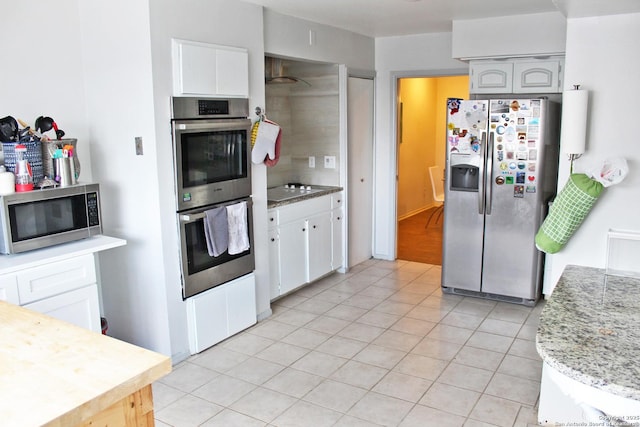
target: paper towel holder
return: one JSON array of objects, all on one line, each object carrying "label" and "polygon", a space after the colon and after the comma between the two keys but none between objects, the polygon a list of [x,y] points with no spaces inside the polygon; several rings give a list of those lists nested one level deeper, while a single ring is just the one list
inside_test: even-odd
[{"label": "paper towel holder", "polygon": [[588,102],[588,91],[580,90],[580,84],[574,84],[572,91],[565,92],[563,95],[561,132],[562,152],[566,154],[571,164],[571,172],[573,169],[573,161],[581,157],[585,151],[586,143],[587,112]]}]

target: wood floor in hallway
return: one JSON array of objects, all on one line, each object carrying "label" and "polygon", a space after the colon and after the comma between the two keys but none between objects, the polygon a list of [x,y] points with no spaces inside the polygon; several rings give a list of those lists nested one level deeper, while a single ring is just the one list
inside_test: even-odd
[{"label": "wood floor in hallway", "polygon": [[442,265],[442,232],[443,220],[442,209],[438,208],[432,208],[402,220],[398,223],[398,259],[437,265]]}]

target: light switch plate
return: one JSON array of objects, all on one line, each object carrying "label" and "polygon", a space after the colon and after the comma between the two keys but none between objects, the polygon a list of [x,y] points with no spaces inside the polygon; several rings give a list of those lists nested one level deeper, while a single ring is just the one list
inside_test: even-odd
[{"label": "light switch plate", "polygon": [[336,157],[334,156],[324,156],[324,168],[336,169]]},{"label": "light switch plate", "polygon": [[135,137],[135,145],[136,155],[143,155],[143,144],[142,137]]},{"label": "light switch plate", "polygon": [[308,161],[309,168],[315,168],[315,156],[309,156]]}]

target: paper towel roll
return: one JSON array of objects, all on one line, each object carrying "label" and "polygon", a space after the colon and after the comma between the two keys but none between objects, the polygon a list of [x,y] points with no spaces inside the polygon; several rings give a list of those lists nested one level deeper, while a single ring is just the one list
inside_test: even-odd
[{"label": "paper towel roll", "polygon": [[15,175],[11,172],[6,171],[3,166],[0,170],[0,196],[11,194],[15,192]]},{"label": "paper towel roll", "polygon": [[561,138],[561,151],[566,154],[581,154],[585,152],[587,120],[588,96],[588,90],[576,90],[567,91],[563,92],[562,111]]}]

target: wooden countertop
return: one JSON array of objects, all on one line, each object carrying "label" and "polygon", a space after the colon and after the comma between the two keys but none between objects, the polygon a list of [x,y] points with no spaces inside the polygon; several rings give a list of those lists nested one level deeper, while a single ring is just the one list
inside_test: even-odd
[{"label": "wooden countertop", "polygon": [[70,324],[30,310],[0,301],[0,424],[4,426],[55,426],[66,427],[76,425],[172,371],[169,357]]},{"label": "wooden countertop", "polygon": [[603,269],[569,265],[565,269],[558,283],[542,311],[536,339],[537,350],[544,362],[567,377],[594,388],[625,398],[640,400],[640,304],[640,279],[628,277],[605,276]]}]

